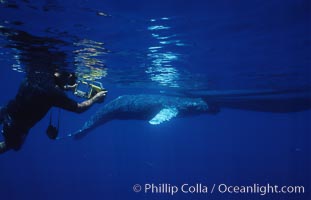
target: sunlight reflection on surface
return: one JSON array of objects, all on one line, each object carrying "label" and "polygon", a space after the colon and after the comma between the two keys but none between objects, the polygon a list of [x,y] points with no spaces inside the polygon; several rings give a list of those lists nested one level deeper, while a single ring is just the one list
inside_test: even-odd
[{"label": "sunlight reflection on surface", "polygon": [[[147,55],[151,63],[149,67],[145,71],[150,77],[153,82],[157,82],[159,85],[164,86],[175,88],[179,88],[180,86],[178,83],[180,76],[179,70],[174,67],[174,62],[179,60],[180,54],[169,50],[166,45],[176,45],[181,43],[181,41],[173,39],[178,35],[174,34],[169,34],[162,31],[171,29],[171,27],[166,25],[157,24],[157,25],[148,26],[148,30],[151,32],[151,36],[156,40],[158,44],[148,48],[149,52]],[[153,23],[160,23],[165,20],[166,22],[171,18],[163,17],[159,19],[150,19],[149,21]]]}]

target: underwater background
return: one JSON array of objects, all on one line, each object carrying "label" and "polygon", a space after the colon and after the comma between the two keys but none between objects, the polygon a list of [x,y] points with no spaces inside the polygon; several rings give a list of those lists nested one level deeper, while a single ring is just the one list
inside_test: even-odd
[{"label": "underwater background", "polygon": [[[204,0],[113,0],[109,1],[93,0],[22,0],[18,1],[0,0],[0,92],[0,105],[5,106],[9,100],[14,98],[20,84],[26,75],[33,73],[47,73],[56,69],[75,72],[81,79],[101,82],[109,92],[105,103],[123,94],[203,94],[209,91],[246,91],[251,90],[302,91],[310,97],[311,5],[310,0],[254,0],[220,1]],[[96,129],[82,140],[76,141],[71,138],[53,141],[46,136],[45,131],[49,123],[49,114],[32,128],[22,149],[18,152],[11,151],[0,156],[0,198],[4,200],[29,199],[35,200],[76,199],[205,199],[311,199],[311,143],[310,110],[287,113],[274,113],[225,108],[221,108],[221,112],[216,115],[200,115],[188,118],[177,118],[154,127],[146,121],[112,121]],[[220,194],[153,194],[133,191],[133,185],[147,183],[176,185],[201,183],[210,187],[214,184],[243,185],[264,184],[283,185],[304,185],[305,194]],[[75,114],[61,110],[60,136],[77,131],[103,103],[95,105],[84,114]],[[57,109],[52,109],[53,122],[57,121]],[[78,101],[83,99],[67,94]]]}]

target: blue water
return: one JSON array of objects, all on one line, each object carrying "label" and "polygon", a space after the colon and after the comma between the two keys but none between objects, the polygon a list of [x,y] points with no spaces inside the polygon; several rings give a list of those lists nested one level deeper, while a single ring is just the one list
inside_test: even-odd
[{"label": "blue water", "polygon": [[[311,6],[309,0],[265,1],[252,1],[154,0],[144,1],[116,0],[110,1],[88,0],[36,0],[10,1],[0,0],[0,81],[0,106],[4,105],[16,95],[19,85],[28,72],[46,71],[57,68],[75,72],[81,78],[101,81],[109,91],[106,103],[119,95],[141,93],[184,94],[189,92],[243,90],[290,90],[305,89],[310,95],[311,37]],[[215,199],[310,199],[311,179],[310,110],[291,113],[273,113],[224,108],[218,115],[203,115],[186,118],[178,118],[157,126],[151,126],[147,121],[112,121],[96,129],[87,137],[79,141],[68,139],[52,141],[46,137],[45,130],[49,122],[48,115],[32,128],[22,149],[18,152],[11,151],[0,156],[0,199],[10,200],[23,199],[41,200],[70,199]],[[268,194],[264,196],[257,194],[184,194],[180,192],[173,196],[167,194],[133,193],[133,185],[146,183],[179,185],[202,183],[210,187],[214,184],[240,185],[267,184],[292,186],[304,185],[306,194]],[[62,110],[60,130],[63,135],[76,131],[101,105],[97,104],[83,114],[78,115]],[[83,100],[68,94],[79,102]]]}]

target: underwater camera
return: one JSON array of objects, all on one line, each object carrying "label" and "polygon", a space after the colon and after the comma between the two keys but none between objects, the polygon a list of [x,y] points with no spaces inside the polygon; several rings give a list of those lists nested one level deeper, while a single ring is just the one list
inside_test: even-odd
[{"label": "underwater camera", "polygon": [[95,81],[91,82],[83,81],[78,81],[77,84],[76,89],[75,87],[74,95],[84,98],[89,99],[95,96],[98,92],[105,91],[106,91],[105,87],[104,89],[101,82],[97,82]]}]

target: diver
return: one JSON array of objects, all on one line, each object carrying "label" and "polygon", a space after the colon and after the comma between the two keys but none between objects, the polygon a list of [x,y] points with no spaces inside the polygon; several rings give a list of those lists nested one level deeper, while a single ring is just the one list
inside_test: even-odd
[{"label": "diver", "polygon": [[[63,72],[57,72],[49,74],[50,78],[45,78],[44,81],[37,81],[33,78],[27,77],[22,83],[15,98],[8,103],[4,108],[0,108],[0,124],[3,124],[2,131],[4,141],[0,142],[0,154],[12,149],[18,151],[21,147],[30,129],[39,121],[43,118],[52,107],[56,107],[77,113],[81,113],[87,110],[95,103],[99,103],[103,101],[106,95],[107,91],[100,91],[89,99],[79,103],[71,99],[65,94],[65,90],[75,89],[77,77],[73,73]],[[37,76],[39,79],[47,76]],[[51,138],[55,139],[57,135],[55,135]]]}]

